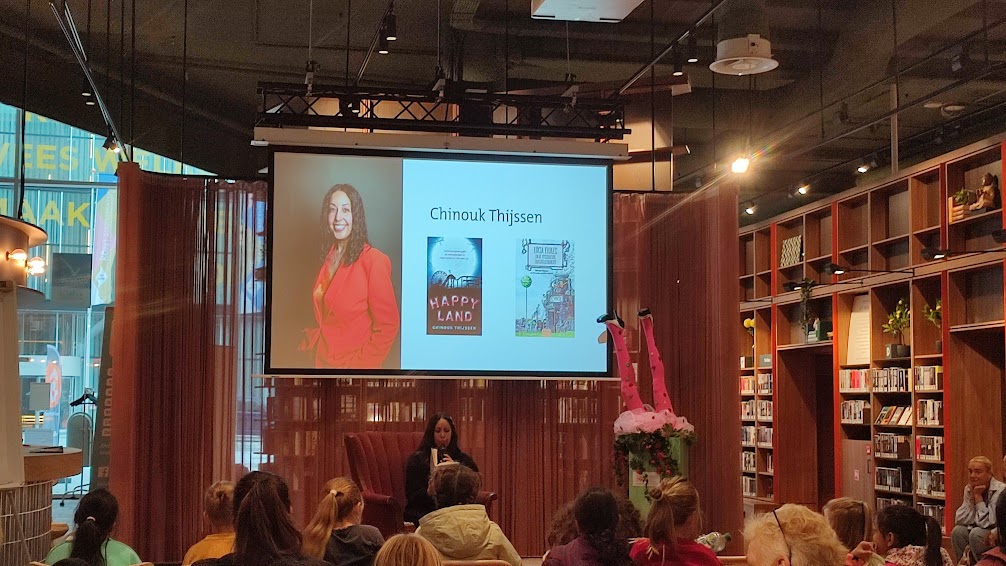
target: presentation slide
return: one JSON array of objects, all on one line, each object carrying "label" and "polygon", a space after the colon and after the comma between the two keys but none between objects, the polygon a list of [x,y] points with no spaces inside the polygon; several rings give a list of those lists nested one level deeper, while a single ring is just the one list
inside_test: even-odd
[{"label": "presentation slide", "polygon": [[567,159],[526,163],[510,157],[462,159],[450,154],[421,157],[321,154],[278,151],[274,152],[267,372],[340,375],[365,374],[608,376],[607,345],[597,339],[604,329],[595,319],[608,310],[608,166]]}]

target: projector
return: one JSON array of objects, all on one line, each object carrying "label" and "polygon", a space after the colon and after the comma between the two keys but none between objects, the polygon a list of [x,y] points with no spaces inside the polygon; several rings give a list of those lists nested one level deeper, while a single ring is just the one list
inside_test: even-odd
[{"label": "projector", "polygon": [[616,23],[621,21],[643,2],[641,0],[531,0],[531,18],[558,20]]}]

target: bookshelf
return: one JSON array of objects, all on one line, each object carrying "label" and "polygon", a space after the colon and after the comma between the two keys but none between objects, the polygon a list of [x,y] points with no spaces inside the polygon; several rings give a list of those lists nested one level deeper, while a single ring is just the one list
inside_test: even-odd
[{"label": "bookshelf", "polygon": [[[739,388],[741,403],[741,462],[742,476],[741,480],[742,494],[749,506],[773,500],[775,491],[774,478],[774,397],[772,322],[772,307],[766,304],[762,307],[741,312],[741,334],[739,342],[745,355],[740,358]],[[744,320],[751,320],[755,324],[752,329],[744,328]]]},{"label": "bookshelf", "polygon": [[[759,442],[759,393],[741,391],[741,402],[749,402],[751,447],[745,447],[747,499],[775,504],[802,503],[818,509],[830,498],[843,495],[868,500],[878,507],[898,503],[910,504],[948,526],[960,501],[969,457],[984,454],[995,463],[994,473],[1001,476],[1000,463],[1006,448],[1006,391],[1006,262],[1003,255],[977,252],[1004,249],[991,235],[1006,226],[1002,209],[972,211],[952,217],[953,195],[960,187],[976,189],[987,172],[1004,179],[1005,134],[907,169],[892,177],[846,191],[741,230],[741,315],[755,318],[755,332],[741,343],[755,354],[768,354],[772,361],[772,443]],[[902,338],[907,351],[888,347],[900,341],[882,328],[901,300],[907,304],[912,319]],[[817,283],[803,304],[799,292],[786,292],[784,284],[806,278]],[[826,275],[823,268],[827,262],[881,273]],[[929,262],[920,253],[927,247],[950,249],[951,257]],[[934,324],[924,315],[940,301],[942,324]],[[800,237],[799,256],[782,242]],[[818,320],[820,331],[808,332],[807,320]],[[763,477],[767,455],[772,457],[771,475]]]}]

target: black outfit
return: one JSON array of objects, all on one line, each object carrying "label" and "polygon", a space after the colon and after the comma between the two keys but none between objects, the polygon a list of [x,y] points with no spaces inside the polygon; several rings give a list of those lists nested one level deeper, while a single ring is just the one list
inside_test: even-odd
[{"label": "black outfit", "polygon": [[[300,556],[285,556],[271,563],[270,566],[332,566],[327,562],[322,560],[318,560],[307,558]],[[222,557],[214,559],[206,559],[195,562],[193,566],[242,566],[236,562],[234,553],[230,553]]]},{"label": "black outfit", "polygon": [[[437,509],[436,505],[427,492],[430,475],[430,450],[414,452],[408,459],[406,463],[406,483],[405,487],[407,502],[404,512],[404,520],[418,525],[419,518]],[[477,472],[478,468],[471,457],[462,451],[456,449],[447,451],[453,461],[461,464]]]},{"label": "black outfit", "polygon": [[333,531],[325,552],[324,560],[334,566],[372,566],[376,554],[383,544],[384,540],[379,530],[371,525],[353,525],[342,529],[338,529]]}]

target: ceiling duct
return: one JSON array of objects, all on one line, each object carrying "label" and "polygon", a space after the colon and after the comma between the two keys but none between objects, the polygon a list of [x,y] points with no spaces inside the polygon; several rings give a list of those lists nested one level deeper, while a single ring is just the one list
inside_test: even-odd
[{"label": "ceiling duct", "polygon": [[710,64],[710,69],[716,73],[739,76],[757,74],[770,71],[778,67],[778,62],[772,59],[768,20],[765,0],[729,0],[718,15],[717,52],[716,60]]},{"label": "ceiling duct", "polygon": [[643,0],[531,0],[531,17],[537,19],[542,19],[612,23],[620,22],[641,4]]}]

